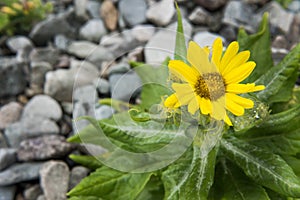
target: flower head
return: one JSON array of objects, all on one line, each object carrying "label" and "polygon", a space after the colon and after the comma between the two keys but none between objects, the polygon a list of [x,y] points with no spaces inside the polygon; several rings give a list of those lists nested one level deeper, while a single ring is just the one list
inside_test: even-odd
[{"label": "flower head", "polygon": [[189,44],[187,55],[187,59],[190,65],[187,64],[179,60],[171,60],[168,65],[170,72],[183,81],[180,83],[173,82],[172,87],[175,92],[166,99],[164,103],[165,107],[170,107],[177,108],[181,106],[188,105],[188,112],[194,114],[199,109],[204,116],[208,114],[213,118],[217,120],[223,120],[229,125],[233,125],[232,124],[226,112],[226,109],[238,117],[244,114],[244,109],[252,108],[254,104],[252,100],[237,95],[240,94],[262,90],[266,87],[262,85],[257,86],[253,83],[247,84],[241,84],[240,82],[246,79],[254,69],[256,64],[252,61],[248,61],[250,55],[249,51],[238,52],[239,46],[236,41],[231,43],[223,55],[223,46],[221,38],[217,38],[212,46],[211,59],[209,49],[199,47],[196,43],[191,41]]}]

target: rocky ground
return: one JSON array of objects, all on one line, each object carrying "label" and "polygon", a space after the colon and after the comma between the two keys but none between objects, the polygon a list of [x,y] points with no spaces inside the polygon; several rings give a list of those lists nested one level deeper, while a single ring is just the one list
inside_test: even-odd
[{"label": "rocky ground", "polygon": [[[85,126],[87,122],[72,123],[72,119],[84,115],[90,115],[100,119],[109,117],[115,112],[109,106],[97,104],[99,99],[107,97],[128,101],[133,94],[138,96],[135,90],[141,86],[141,81],[135,73],[130,71],[129,60],[142,61],[152,64],[159,64],[166,56],[171,55],[174,48],[176,21],[175,10],[172,0],[108,0],[104,1],[90,0],[52,0],[55,12],[34,26],[28,35],[6,37],[0,36],[0,200],[18,199],[33,200],[58,200],[66,198],[65,193],[73,187],[84,177],[88,175],[89,169],[77,165],[68,158],[70,153],[80,154],[83,150],[78,146],[66,142],[66,138],[72,135]],[[287,9],[283,9],[277,2],[265,0],[242,0],[238,1],[218,0],[178,0],[184,19],[185,33],[187,38],[198,42],[201,46],[210,44],[217,37],[222,37],[226,44],[237,38],[238,27],[243,26],[250,34],[255,31],[262,15],[267,10],[270,14],[273,53],[275,61],[281,59],[300,39],[300,0],[294,0]]]}]

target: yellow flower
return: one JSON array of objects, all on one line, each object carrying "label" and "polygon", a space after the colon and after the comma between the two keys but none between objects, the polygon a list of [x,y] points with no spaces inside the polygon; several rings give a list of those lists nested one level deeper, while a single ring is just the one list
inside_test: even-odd
[{"label": "yellow flower", "polygon": [[0,11],[7,14],[12,15],[16,15],[16,12],[12,9],[9,7],[5,6],[3,7],[2,7]]},{"label": "yellow flower", "polygon": [[223,55],[223,46],[221,38],[217,38],[212,46],[211,59],[209,49],[199,47],[195,42],[191,41],[188,48],[187,55],[187,59],[190,65],[187,64],[179,60],[171,60],[168,65],[170,72],[181,80],[181,83],[173,83],[172,86],[175,92],[166,99],[164,103],[165,107],[177,108],[181,106],[188,105],[188,112],[194,115],[196,111],[200,109],[201,113],[205,115],[209,114],[213,118],[217,120],[224,120],[228,125],[233,126],[226,112],[226,109],[238,117],[244,114],[244,109],[252,108],[254,104],[252,100],[236,95],[239,94],[258,91],[265,89],[263,85],[256,86],[254,83],[246,84],[240,84],[240,82],[247,78],[255,68],[256,63],[248,60],[251,52],[247,51],[238,52],[239,46],[236,41],[231,43]]},{"label": "yellow flower", "polygon": [[13,3],[12,5],[12,9],[13,8],[16,10],[20,11],[24,8],[23,7],[21,4],[17,3]]}]

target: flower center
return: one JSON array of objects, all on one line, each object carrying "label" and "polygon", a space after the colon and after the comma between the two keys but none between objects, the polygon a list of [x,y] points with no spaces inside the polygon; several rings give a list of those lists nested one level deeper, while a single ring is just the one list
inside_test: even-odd
[{"label": "flower center", "polygon": [[211,100],[216,100],[225,95],[225,85],[224,81],[222,77],[219,73],[215,72],[213,73],[209,73],[202,75],[204,76],[199,76],[197,81],[195,85],[194,86],[194,92],[201,97],[204,98]]}]

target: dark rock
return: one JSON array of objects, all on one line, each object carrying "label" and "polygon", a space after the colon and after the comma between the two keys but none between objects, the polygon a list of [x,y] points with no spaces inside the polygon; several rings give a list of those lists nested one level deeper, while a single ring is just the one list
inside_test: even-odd
[{"label": "dark rock", "polygon": [[89,169],[81,166],[74,166],[76,167],[72,168],[70,175],[69,186],[69,190],[70,190],[76,186],[81,180],[87,176],[90,171]]},{"label": "dark rock", "polygon": [[124,19],[126,23],[130,26],[134,26],[135,25],[140,24],[146,21],[146,16],[145,14],[147,9],[147,5],[145,1],[146,0],[120,0],[119,5],[119,10],[121,15]]},{"label": "dark rock", "polygon": [[62,118],[62,110],[59,104],[54,99],[47,95],[35,95],[28,103],[24,108],[23,115],[22,117],[25,118],[32,116],[33,120],[34,118],[51,119],[57,121]]},{"label": "dark rock", "polygon": [[[53,39],[55,35],[59,34],[63,34],[67,36],[71,36],[71,37],[75,35],[75,28],[72,27],[68,22],[68,18],[73,12],[73,10],[70,10],[65,13],[64,13],[57,15],[49,15],[46,20],[44,20],[35,25],[30,34],[30,37],[36,44],[41,45],[46,45],[49,40]],[[81,1],[83,0],[78,0]]]},{"label": "dark rock", "polygon": [[207,25],[209,24],[211,20],[210,18],[211,14],[201,7],[196,7],[189,16],[188,18],[193,24],[200,25]]},{"label": "dark rock", "polygon": [[16,59],[12,58],[8,58],[2,57],[4,58],[0,58],[0,83],[1,87],[0,94],[0,98],[2,97],[13,96],[19,94],[23,92],[26,86],[26,79],[25,68],[24,64],[17,61]]},{"label": "dark rock", "polygon": [[279,36],[276,36],[272,43],[272,47],[277,48],[287,49],[288,42],[287,41],[285,37],[286,36],[281,35],[277,35]]},{"label": "dark rock", "polygon": [[31,65],[30,81],[30,85],[33,86],[35,86],[39,88],[43,88],[45,80],[45,75],[47,72],[52,70],[52,65],[47,62],[32,62]]},{"label": "dark rock", "polygon": [[194,0],[195,3],[209,10],[212,10],[213,11],[218,9],[225,5],[227,2],[227,0]]},{"label": "dark rock", "polygon": [[15,163],[16,161],[16,149],[6,148],[1,148],[0,151],[0,171],[1,171],[6,168]]},{"label": "dark rock", "polygon": [[0,200],[14,200],[15,198],[16,190],[16,186],[3,186],[5,187],[0,187]]},{"label": "dark rock", "polygon": [[47,136],[44,136],[31,139],[29,139],[22,141],[18,150],[17,157],[18,155],[18,160],[22,161],[43,160],[55,158],[61,158],[65,156],[72,150],[73,146],[69,143],[66,142],[64,137],[56,135],[51,135]]},{"label": "dark rock", "polygon": [[42,189],[46,198],[46,199],[61,200],[65,200],[69,182],[69,174],[70,174],[68,166],[63,162],[59,161],[49,161],[44,164],[40,171],[40,176],[41,176],[40,180]]},{"label": "dark rock", "polygon": [[11,124],[18,121],[20,118],[23,108],[19,103],[15,102],[11,102],[1,107],[0,112],[0,129],[4,129],[10,125]]},{"label": "dark rock", "polygon": [[39,177],[39,171],[43,163],[39,162],[31,162],[33,163],[29,163],[15,164],[5,170],[1,172],[0,173],[0,186],[6,186],[18,183],[25,181],[37,180]]},{"label": "dark rock", "polygon": [[34,184],[36,185],[33,185],[25,189],[23,195],[26,200],[36,200],[40,194],[41,195],[42,195],[42,191],[39,184]]},{"label": "dark rock", "polygon": [[134,49],[130,52],[128,54],[128,60],[138,62],[143,62],[144,60],[144,47],[140,46]]},{"label": "dark rock", "polygon": [[51,64],[51,65],[55,65],[57,62],[59,58],[59,52],[58,50],[51,47],[46,47],[48,48],[37,48],[33,50],[30,54],[30,58],[31,62],[47,62]]},{"label": "dark rock", "polygon": [[109,80],[111,91],[111,97],[114,99],[120,100],[129,101],[130,98],[136,96],[138,91],[141,89],[142,84],[140,79],[136,73],[134,72],[129,72],[125,74],[113,74],[109,76]]},{"label": "dark rock", "polygon": [[0,132],[0,148],[4,148],[8,147],[6,140],[2,132]]},{"label": "dark rock", "polygon": [[163,0],[161,1],[160,1],[151,5],[146,14],[148,20],[155,24],[156,25],[160,26],[164,26],[168,25],[171,21],[171,20],[175,13],[174,1],[172,0]]}]

